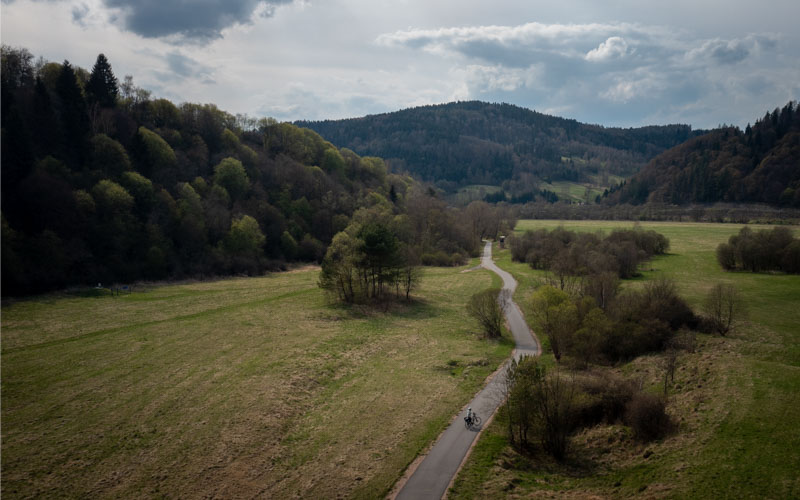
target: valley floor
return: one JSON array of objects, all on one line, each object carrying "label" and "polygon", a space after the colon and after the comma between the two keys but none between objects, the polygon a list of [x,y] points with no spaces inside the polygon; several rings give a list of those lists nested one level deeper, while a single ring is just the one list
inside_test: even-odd
[{"label": "valley floor", "polygon": [[[643,280],[666,274],[676,280],[680,293],[698,310],[706,292],[717,282],[732,283],[743,293],[749,308],[749,318],[727,337],[699,335],[697,352],[680,355],[667,410],[679,426],[673,434],[649,445],[636,442],[628,429],[621,425],[600,425],[577,435],[567,464],[556,464],[543,453],[521,456],[508,445],[501,418],[488,428],[456,482],[448,498],[548,497],[747,498],[791,498],[800,496],[800,482],[796,471],[800,469],[800,435],[797,431],[800,398],[800,276],[722,272],[715,261],[714,248],[740,229],[740,225],[676,223],[642,223],[642,229],[653,229],[667,236],[671,242],[670,254],[652,261],[642,279],[629,282],[624,286],[639,286]],[[649,355],[609,370],[640,379],[651,392],[663,391],[663,371],[661,355]],[[524,309],[541,275],[524,264],[511,262],[508,251],[498,254],[498,264],[513,273],[520,283],[515,299]],[[616,227],[631,227],[631,223],[584,221],[522,221],[516,230],[563,227],[585,231],[610,230]]]},{"label": "valley floor", "polygon": [[495,278],[487,271],[462,272],[465,268],[427,268],[415,303],[397,305],[387,312],[330,305],[316,285],[318,270],[281,273],[265,277],[162,286],[117,297],[46,296],[2,307],[2,497],[303,497],[307,498],[382,497],[412,460],[431,442],[513,348],[510,341],[488,343],[477,338],[477,327],[464,313],[464,303],[473,292],[490,286]]}]

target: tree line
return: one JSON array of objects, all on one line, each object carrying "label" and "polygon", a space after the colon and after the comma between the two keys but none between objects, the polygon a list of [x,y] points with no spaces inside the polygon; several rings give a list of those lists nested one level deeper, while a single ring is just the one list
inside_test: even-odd
[{"label": "tree line", "polygon": [[744,270],[752,272],[779,271],[795,274],[800,273],[800,239],[794,237],[790,229],[778,226],[770,230],[764,230],[754,231],[745,225],[738,234],[730,237],[727,243],[721,243],[716,250],[717,261],[723,269],[730,271],[739,270]]},{"label": "tree line", "polygon": [[539,200],[514,207],[517,217],[521,219],[603,220],[668,221],[720,222],[747,223],[751,222],[768,223],[779,221],[793,223],[800,221],[800,209],[763,204],[743,203],[725,203],[677,205],[651,202],[634,206],[628,203],[613,205],[595,204],[589,205],[566,202],[548,203]]},{"label": "tree line", "polygon": [[552,271],[558,278],[560,288],[565,289],[569,277],[588,276],[590,280],[608,273],[622,279],[627,279],[638,275],[638,265],[654,256],[665,254],[669,247],[669,239],[651,229],[646,231],[639,228],[630,230],[615,230],[606,236],[599,233],[579,233],[559,227],[550,231],[543,229],[532,231],[526,231],[522,236],[511,234],[508,239],[513,261],[528,263],[532,268]]},{"label": "tree line", "polygon": [[75,66],[36,59],[25,49],[2,46],[2,66],[2,294],[7,295],[34,293],[74,285],[236,274],[256,274],[295,261],[321,262],[334,236],[347,228],[359,207],[376,207],[406,219],[403,229],[414,234],[400,237],[414,247],[423,263],[454,265],[479,252],[480,235],[473,234],[474,224],[466,215],[453,215],[435,193],[408,176],[391,173],[382,158],[361,156],[345,148],[338,148],[310,130],[270,119],[228,114],[212,104],[173,103],[135,85],[130,74],[118,81],[107,58],[100,53],[91,72]]},{"label": "tree line", "polygon": [[603,202],[607,204],[627,203],[638,204],[649,202],[673,204],[728,202],[765,203],[787,207],[800,207],[800,170],[796,169],[800,161],[800,110],[795,102],[789,102],[782,108],[777,108],[743,130],[736,127],[723,127],[692,139],[660,155],[618,189],[609,191]]},{"label": "tree line", "polygon": [[[543,180],[547,182],[562,180],[583,181],[592,176],[615,175],[628,176],[639,170],[650,159],[669,148],[681,143],[695,134],[687,124],[631,129],[607,128],[543,114],[513,105],[471,101],[419,107],[361,118],[296,123],[313,129],[335,143],[348,147],[360,153],[384,157],[397,171],[405,171],[432,182],[448,192],[466,184],[507,184],[510,197],[516,197],[532,191]],[[534,186],[527,178],[534,177]]]}]

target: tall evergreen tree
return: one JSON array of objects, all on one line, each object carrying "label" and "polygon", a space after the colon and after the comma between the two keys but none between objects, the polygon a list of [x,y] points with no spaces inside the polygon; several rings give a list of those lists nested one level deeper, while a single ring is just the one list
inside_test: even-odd
[{"label": "tall evergreen tree", "polygon": [[86,155],[86,141],[90,128],[85,99],[79,86],[73,69],[69,62],[65,59],[58,78],[56,88],[60,100],[61,110],[61,117],[66,143],[67,160],[71,167],[81,167]]},{"label": "tall evergreen tree", "polygon": [[62,133],[55,113],[50,95],[42,79],[37,76],[35,82],[33,108],[32,133],[35,138],[35,149],[38,157],[42,158],[48,155],[58,156],[62,156],[61,151],[63,147]]},{"label": "tall evergreen tree", "polygon": [[118,82],[105,55],[101,53],[97,57],[96,63],[93,67],[87,86],[87,94],[90,104],[97,104],[102,107],[115,107],[119,91]]}]

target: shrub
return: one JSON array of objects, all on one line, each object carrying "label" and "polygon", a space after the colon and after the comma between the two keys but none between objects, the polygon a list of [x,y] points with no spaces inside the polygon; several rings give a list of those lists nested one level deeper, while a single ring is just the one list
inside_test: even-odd
[{"label": "shrub", "polygon": [[477,320],[480,324],[485,336],[491,338],[499,338],[502,332],[503,314],[503,309],[498,300],[500,289],[495,288],[485,290],[472,295],[466,306],[468,314]]},{"label": "shrub", "polygon": [[728,243],[722,243],[717,248],[717,261],[726,270],[733,270],[740,269],[754,272],[774,270],[779,270],[789,273],[800,273],[800,241],[792,236],[792,232],[787,227],[775,227],[771,231],[763,230],[755,232],[745,225],[738,234],[730,237]]},{"label": "shrub", "polygon": [[784,271],[788,273],[800,274],[800,240],[795,240],[784,249],[781,261],[781,265]]},{"label": "shrub", "polygon": [[733,246],[727,243],[722,243],[717,246],[716,253],[717,261],[724,270],[730,270],[735,269],[736,263],[735,250]]},{"label": "shrub", "polygon": [[577,400],[574,381],[566,378],[557,372],[547,372],[544,367],[538,364],[537,359],[525,356],[519,362],[513,361],[506,372],[507,396],[505,407],[509,420],[509,440],[519,448],[526,448],[529,444],[529,433],[537,436],[543,449],[559,461],[565,458],[572,433],[575,428],[576,406]]},{"label": "shrub", "polygon": [[646,282],[641,314],[641,318],[655,318],[668,324],[670,329],[677,330],[683,326],[696,327],[697,320],[692,310],[684,300],[678,295],[676,286],[673,280],[664,277]]},{"label": "shrub", "polygon": [[529,231],[520,236],[513,236],[508,240],[513,260],[526,262],[534,269],[550,270],[560,275],[581,276],[611,272],[622,278],[628,278],[638,275],[638,267],[641,262],[655,255],[664,254],[669,247],[669,239],[653,231],[645,231],[640,229],[615,231],[603,240],[599,234],[577,233],[560,227],[550,231],[545,230]]},{"label": "shrub", "polygon": [[625,413],[625,423],[632,428],[636,437],[643,441],[651,441],[663,437],[671,430],[673,425],[671,419],[666,413],[665,409],[666,405],[664,399],[652,394],[643,392],[639,392],[630,400],[626,406]]},{"label": "shrub", "polygon": [[731,330],[736,320],[745,313],[744,303],[740,295],[735,287],[729,284],[717,284],[711,289],[704,302],[704,310],[708,316],[707,320],[713,331],[724,336]]},{"label": "shrub", "polygon": [[426,266],[449,266],[453,265],[452,257],[445,252],[441,250],[435,252],[422,254],[421,259],[422,264]]},{"label": "shrub", "polygon": [[575,418],[576,424],[586,427],[603,422],[612,424],[623,419],[627,405],[640,390],[640,384],[633,380],[625,379],[610,373],[591,373],[576,380],[577,388],[584,396],[579,399]]}]

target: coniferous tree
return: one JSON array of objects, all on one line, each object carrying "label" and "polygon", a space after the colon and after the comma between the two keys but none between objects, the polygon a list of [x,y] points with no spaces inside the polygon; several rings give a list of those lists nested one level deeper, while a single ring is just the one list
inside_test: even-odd
[{"label": "coniferous tree", "polygon": [[65,59],[58,78],[56,88],[60,100],[61,110],[61,121],[65,132],[67,160],[72,167],[80,167],[85,159],[86,147],[86,138],[89,132],[89,122],[85,100],[76,78],[75,72],[69,62]]},{"label": "coniferous tree", "polygon": [[87,97],[91,104],[97,104],[102,107],[115,107],[119,91],[118,82],[106,57],[101,52],[98,56],[87,85]]},{"label": "coniferous tree", "polygon": [[33,117],[31,121],[32,135],[35,139],[34,148],[38,157],[44,157],[48,155],[63,156],[60,153],[63,146],[62,134],[49,92],[41,78],[37,77],[34,86]]}]

